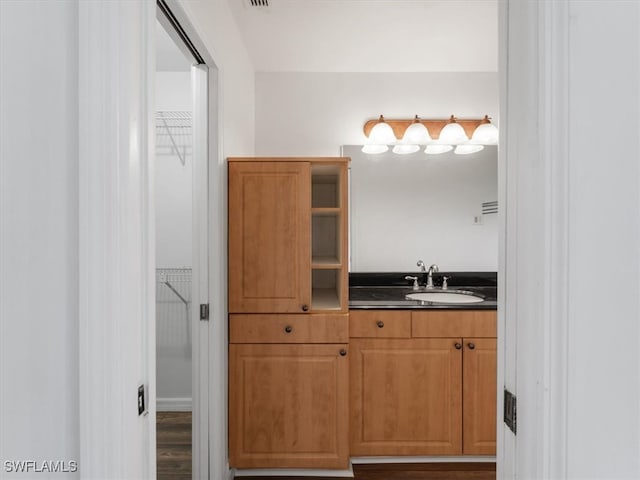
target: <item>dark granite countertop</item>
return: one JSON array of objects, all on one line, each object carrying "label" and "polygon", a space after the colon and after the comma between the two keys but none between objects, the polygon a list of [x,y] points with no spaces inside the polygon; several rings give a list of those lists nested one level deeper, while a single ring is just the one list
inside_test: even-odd
[{"label": "dark granite countertop", "polygon": [[430,309],[473,310],[484,309],[495,310],[497,306],[497,274],[493,272],[441,272],[433,275],[435,290],[419,290],[423,292],[436,291],[442,292],[441,286],[443,275],[449,277],[447,292],[454,293],[457,289],[482,296],[485,300],[481,302],[464,304],[430,303],[426,304],[405,298],[407,294],[418,293],[412,289],[411,282],[403,278],[408,275],[417,276],[422,286],[425,282],[425,274],[421,272],[389,272],[377,273],[349,273],[349,309]]}]

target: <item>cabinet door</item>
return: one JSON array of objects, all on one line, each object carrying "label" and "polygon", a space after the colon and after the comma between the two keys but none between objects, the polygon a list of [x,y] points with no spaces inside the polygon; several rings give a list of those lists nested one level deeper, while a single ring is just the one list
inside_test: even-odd
[{"label": "cabinet door", "polygon": [[348,469],[348,366],[347,345],[338,344],[320,345],[277,345],[233,344],[230,349],[229,396],[229,435],[230,465],[239,468],[322,468]]},{"label": "cabinet door", "polygon": [[462,352],[459,339],[440,338],[436,339],[351,339],[350,365],[351,391],[350,397],[351,415],[351,455],[454,455],[462,453],[462,386]]},{"label": "cabinet door", "polygon": [[463,435],[463,453],[467,455],[496,455],[496,391],[497,373],[496,339],[478,338],[464,338],[463,343],[463,416],[464,420]]},{"label": "cabinet door", "polygon": [[309,162],[287,162],[264,161],[260,162],[229,162],[229,216],[228,220],[229,236],[229,313],[301,313],[310,309],[311,293],[310,211],[311,207],[310,166]]}]

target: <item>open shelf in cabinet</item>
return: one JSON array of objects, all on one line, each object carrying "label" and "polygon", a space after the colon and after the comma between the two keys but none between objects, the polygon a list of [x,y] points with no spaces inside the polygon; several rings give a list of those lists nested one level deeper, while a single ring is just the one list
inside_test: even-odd
[{"label": "open shelf in cabinet", "polygon": [[341,269],[332,269],[312,268],[312,310],[341,310],[342,304],[341,292],[342,288]]},{"label": "open shelf in cabinet", "polygon": [[337,267],[341,266],[342,253],[341,236],[341,215],[337,212],[329,212],[315,213],[312,213],[312,266],[326,267],[328,264]]},{"label": "open shelf in cabinet", "polygon": [[342,203],[341,192],[341,176],[340,165],[326,165],[313,165],[311,171],[311,177],[312,209],[334,208],[339,209]]},{"label": "open shelf in cabinet", "polygon": [[324,163],[311,166],[311,226],[312,254],[311,263],[312,307],[312,311],[339,310],[346,308],[346,295],[343,288],[346,282],[346,212],[346,169],[344,163],[328,164]]}]

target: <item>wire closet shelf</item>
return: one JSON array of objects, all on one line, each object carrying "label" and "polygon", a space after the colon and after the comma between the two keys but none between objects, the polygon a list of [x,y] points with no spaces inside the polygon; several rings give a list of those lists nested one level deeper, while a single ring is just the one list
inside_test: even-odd
[{"label": "wire closet shelf", "polygon": [[181,163],[185,165],[187,156],[192,155],[192,114],[188,111],[156,111],[156,154],[159,156],[177,156]]},{"label": "wire closet shelf", "polygon": [[192,268],[158,268],[156,272],[156,326],[158,346],[182,345],[190,347],[191,341],[191,324],[190,319],[192,292]]}]

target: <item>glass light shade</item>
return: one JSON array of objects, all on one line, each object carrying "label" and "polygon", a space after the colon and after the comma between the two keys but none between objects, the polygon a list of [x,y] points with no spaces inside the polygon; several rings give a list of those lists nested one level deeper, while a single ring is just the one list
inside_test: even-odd
[{"label": "glass light shade", "polygon": [[402,144],[413,145],[424,145],[428,144],[432,140],[429,133],[427,128],[421,122],[413,123],[406,129],[402,139]]},{"label": "glass light shade", "polygon": [[382,120],[376,123],[370,132],[369,137],[369,143],[376,145],[384,145],[395,144],[397,140],[391,126]]},{"label": "glass light shade", "polygon": [[420,146],[419,145],[411,144],[398,144],[393,147],[393,153],[400,154],[409,154],[414,153],[420,150]]},{"label": "glass light shade", "polygon": [[472,136],[472,140],[473,142],[485,145],[497,145],[498,141],[498,130],[496,126],[490,123],[481,123],[475,130]]},{"label": "glass light shade", "polygon": [[454,146],[450,145],[436,144],[432,144],[427,146],[424,152],[426,154],[439,154],[448,152],[452,150]]},{"label": "glass light shade", "polygon": [[390,149],[387,145],[371,144],[367,144],[362,147],[361,151],[366,154],[378,154],[386,152]]},{"label": "glass light shade", "polygon": [[463,128],[459,123],[452,122],[445,125],[441,131],[438,140],[439,143],[450,145],[454,145],[458,144],[463,143],[469,140]]},{"label": "glass light shade", "polygon": [[484,149],[484,145],[474,144],[465,144],[461,145],[457,145],[454,151],[455,154],[464,155],[469,154],[476,153]]}]

